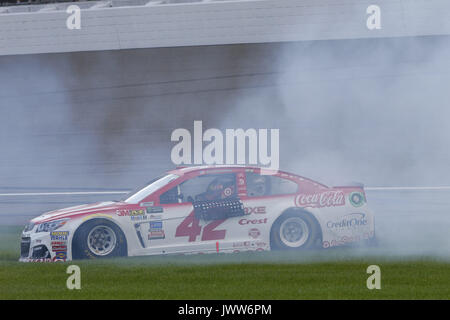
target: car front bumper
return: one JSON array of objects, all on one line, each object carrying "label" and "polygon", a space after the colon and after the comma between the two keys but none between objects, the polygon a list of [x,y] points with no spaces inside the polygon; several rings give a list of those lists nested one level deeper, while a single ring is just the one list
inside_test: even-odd
[{"label": "car front bumper", "polygon": [[62,233],[62,235],[54,232],[23,232],[21,237],[20,256],[19,261],[24,262],[44,262],[67,261],[68,238],[68,234]]}]

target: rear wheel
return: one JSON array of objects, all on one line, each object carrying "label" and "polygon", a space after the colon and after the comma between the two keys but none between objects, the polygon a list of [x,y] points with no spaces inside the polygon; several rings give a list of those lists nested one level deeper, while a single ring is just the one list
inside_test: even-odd
[{"label": "rear wheel", "polygon": [[73,239],[73,259],[96,258],[103,258],[110,257],[125,256],[127,253],[126,239],[123,233],[118,226],[109,221],[101,219],[95,219],[84,224],[77,230]]},{"label": "rear wheel", "polygon": [[320,239],[320,229],[314,218],[303,212],[289,212],[284,214],[277,219],[272,227],[271,234],[271,242],[272,248],[282,250],[299,250],[313,248],[316,246],[318,239]]}]

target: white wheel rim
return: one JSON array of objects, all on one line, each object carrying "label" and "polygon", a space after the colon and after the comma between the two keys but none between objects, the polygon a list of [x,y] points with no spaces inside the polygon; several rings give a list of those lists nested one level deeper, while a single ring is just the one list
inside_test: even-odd
[{"label": "white wheel rim", "polygon": [[92,229],[89,233],[87,238],[88,246],[91,252],[99,256],[106,256],[114,250],[117,241],[115,232],[109,227],[100,225],[102,226],[97,226]]},{"label": "white wheel rim", "polygon": [[300,247],[305,244],[309,237],[310,232],[307,224],[302,218],[298,217],[292,217],[283,221],[280,227],[280,239],[286,246],[294,248]]}]

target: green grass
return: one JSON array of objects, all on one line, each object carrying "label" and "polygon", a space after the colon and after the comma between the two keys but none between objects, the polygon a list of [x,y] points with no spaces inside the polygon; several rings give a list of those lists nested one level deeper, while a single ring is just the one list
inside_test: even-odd
[{"label": "green grass", "polygon": [[12,226],[0,226],[0,261],[7,260],[17,260],[19,255],[20,249],[20,241],[21,237],[20,235],[24,227]]},{"label": "green grass", "polygon": [[[123,258],[117,259],[89,261],[77,261],[65,263],[42,263],[34,264],[17,262],[19,247],[18,243],[20,228],[0,227],[0,299],[193,299],[197,300],[210,299],[450,299],[450,263],[426,257],[414,257],[402,260],[391,257],[351,255],[349,249],[298,254],[276,252],[206,255]],[[381,268],[381,290],[368,290],[366,286],[366,267],[374,263]],[[77,264],[81,269],[81,290],[67,290],[66,285],[67,276],[66,269],[69,264]]]}]

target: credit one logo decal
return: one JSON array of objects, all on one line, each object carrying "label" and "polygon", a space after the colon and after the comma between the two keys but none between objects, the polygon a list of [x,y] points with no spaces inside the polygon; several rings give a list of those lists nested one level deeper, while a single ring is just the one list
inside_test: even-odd
[{"label": "credit one logo decal", "polygon": [[323,207],[340,206],[345,205],[345,198],[343,192],[339,191],[326,191],[321,193],[307,194],[301,194],[296,196],[295,202],[296,206],[301,207]]},{"label": "credit one logo decal", "polygon": [[360,226],[366,226],[368,222],[364,213],[353,213],[343,216],[341,220],[335,221],[328,221],[327,224],[327,228],[334,229],[348,228],[352,228]]}]

